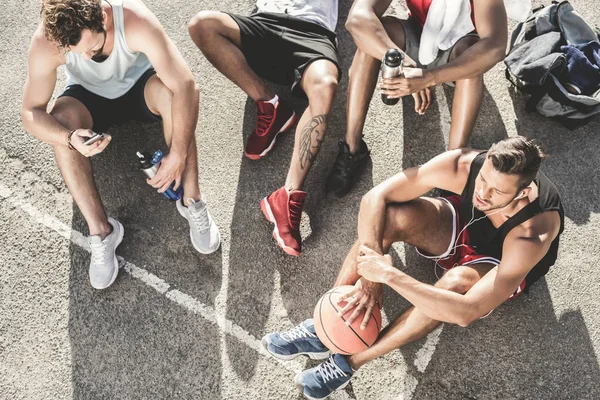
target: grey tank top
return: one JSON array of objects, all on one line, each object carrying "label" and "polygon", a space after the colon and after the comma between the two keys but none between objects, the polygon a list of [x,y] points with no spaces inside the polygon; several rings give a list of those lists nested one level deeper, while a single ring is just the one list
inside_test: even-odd
[{"label": "grey tank top", "polygon": [[68,52],[66,58],[66,64],[67,86],[78,84],[93,93],[109,99],[113,99],[123,96],[132,87],[145,71],[152,67],[146,55],[140,52],[132,52],[127,45],[125,38],[123,12],[123,0],[113,0],[109,3],[112,8],[114,28],[114,46],[110,55],[105,61],[100,63],[90,60],[86,60],[79,54]]}]

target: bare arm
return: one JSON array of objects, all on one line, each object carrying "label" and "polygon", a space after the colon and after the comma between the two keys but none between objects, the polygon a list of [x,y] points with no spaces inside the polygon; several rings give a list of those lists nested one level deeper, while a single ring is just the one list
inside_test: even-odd
[{"label": "bare arm", "polygon": [[141,2],[134,10],[125,10],[130,14],[126,16],[126,36],[128,45],[132,51],[142,52],[146,54],[161,80],[173,93],[172,104],[172,142],[170,146],[170,153],[185,160],[191,140],[194,135],[197,121],[199,104],[199,89],[191,72],[181,54],[166,33],[158,20]]},{"label": "bare arm", "polygon": [[504,58],[508,39],[508,30],[506,12],[503,0],[474,0],[473,5],[477,31],[481,39],[458,57],[447,64],[430,70],[435,84],[467,79],[482,75]]},{"label": "bare arm", "polygon": [[381,60],[388,49],[399,47],[391,40],[381,22],[381,18],[391,3],[391,0],[355,0],[349,13],[345,26],[353,38],[358,48],[363,52],[368,54],[376,59]]},{"label": "bare arm", "polygon": [[67,146],[67,136],[70,130],[61,124],[52,116],[48,114],[47,107],[52,95],[57,80],[57,69],[61,62],[60,50],[51,44],[43,37],[43,34],[39,28],[34,35],[30,47],[28,57],[28,71],[24,89],[21,111],[22,122],[25,130],[41,141],[54,145],[62,145]]},{"label": "bare arm", "polygon": [[435,187],[455,192],[460,193],[465,186],[471,161],[479,152],[474,150],[458,149],[443,153],[435,157],[422,166],[412,167],[401,172],[388,179],[371,190],[362,198],[358,219],[358,234],[360,243],[373,249],[381,254],[382,250],[383,230],[387,204],[391,203],[404,202],[417,198]]},{"label": "bare arm", "polygon": [[392,267],[390,257],[385,258],[365,247],[360,248],[365,255],[358,257],[359,274],[375,281],[381,281],[387,284],[430,318],[463,326],[467,326],[474,321],[490,312],[504,302],[517,288],[532,268],[544,257],[557,234],[560,226],[558,214],[554,212],[536,217],[542,226],[541,232],[529,237],[521,236],[521,229],[516,228],[506,237],[503,248],[503,257],[500,265],[489,272],[464,295],[423,283]]}]

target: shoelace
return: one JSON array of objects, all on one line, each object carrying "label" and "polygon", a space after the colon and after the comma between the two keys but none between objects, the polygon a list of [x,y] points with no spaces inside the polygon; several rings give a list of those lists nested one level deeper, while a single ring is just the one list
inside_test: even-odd
[{"label": "shoelace", "polygon": [[289,205],[290,217],[290,224],[293,229],[297,230],[299,227],[302,211],[302,203],[294,200],[290,199]]},{"label": "shoelace", "polygon": [[284,332],[280,335],[282,339],[288,342],[291,342],[297,339],[299,339],[305,337],[315,337],[315,335],[313,334],[306,328],[302,325],[300,325],[288,331]]},{"label": "shoelace", "polygon": [[270,124],[274,117],[274,114],[269,114],[261,113],[260,110],[257,114],[257,120],[256,124],[257,126],[256,130],[258,135],[261,136],[265,134],[268,129]]},{"label": "shoelace", "polygon": [[333,357],[331,357],[318,366],[318,371],[321,375],[325,384],[327,381],[338,378],[346,377],[348,375],[333,361]]},{"label": "shoelace", "polygon": [[107,247],[106,242],[102,241],[101,243],[94,244],[90,244],[92,261],[92,264],[98,266],[106,266],[105,259],[105,255],[106,249]]},{"label": "shoelace", "polygon": [[[187,207],[193,220],[201,233],[205,232],[210,228],[210,223],[207,212],[207,208],[206,206],[200,210],[194,210]],[[192,199],[188,199],[189,203],[192,204],[197,203]]]}]

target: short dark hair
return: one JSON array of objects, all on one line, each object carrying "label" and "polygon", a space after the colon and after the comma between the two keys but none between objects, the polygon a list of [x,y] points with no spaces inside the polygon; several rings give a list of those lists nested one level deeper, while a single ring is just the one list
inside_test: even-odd
[{"label": "short dark hair", "polygon": [[88,29],[93,32],[103,32],[103,9],[101,4],[101,0],[43,0],[40,14],[41,16],[45,37],[49,40],[58,44],[61,48],[66,49],[70,46],[77,45],[81,39],[83,29]]},{"label": "short dark hair", "polygon": [[522,136],[518,136],[505,139],[492,145],[487,154],[487,158],[492,162],[494,168],[501,173],[520,176],[518,192],[528,186],[535,178],[540,167],[541,163],[546,156],[539,146],[529,139]]}]

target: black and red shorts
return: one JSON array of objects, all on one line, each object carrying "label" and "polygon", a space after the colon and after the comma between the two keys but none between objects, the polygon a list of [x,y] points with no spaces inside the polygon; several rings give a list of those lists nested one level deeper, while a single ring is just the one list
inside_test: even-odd
[{"label": "black and red shorts", "polygon": [[[479,254],[470,244],[469,232],[466,228],[468,221],[461,221],[458,211],[461,199],[459,195],[454,195],[447,198],[439,197],[450,205],[453,216],[453,231],[451,240],[448,249],[442,254],[437,256],[429,254],[423,250],[416,248],[416,251],[425,258],[435,261],[437,266],[446,271],[457,266],[463,266],[484,263],[491,264],[497,266],[500,264],[500,260],[484,254]],[[526,286],[526,282],[524,279],[515,292],[508,299],[512,298],[522,293]]]}]

